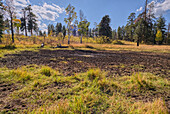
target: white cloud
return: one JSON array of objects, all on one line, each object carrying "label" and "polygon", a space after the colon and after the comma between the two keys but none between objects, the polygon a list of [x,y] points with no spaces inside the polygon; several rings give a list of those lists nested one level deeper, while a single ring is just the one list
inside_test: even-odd
[{"label": "white cloud", "polygon": [[60,13],[64,12],[65,10],[65,8],[62,8],[57,5],[53,3],[52,5],[56,7],[56,10]]},{"label": "white cloud", "polygon": [[156,16],[159,16],[164,13],[170,10],[170,0],[164,0],[164,2],[155,2],[155,5],[154,12]]},{"label": "white cloud", "polygon": [[40,30],[44,32],[44,31],[47,32],[47,25],[46,24],[41,22],[42,21],[37,21],[37,23],[40,27]]},{"label": "white cloud", "polygon": [[[154,6],[153,11],[156,17],[157,17],[165,13],[170,10],[170,0],[155,0],[151,1],[148,5],[152,3],[154,4]],[[141,6],[140,8],[135,11],[138,12],[142,11],[143,8]]]},{"label": "white cloud", "polygon": [[[59,6],[55,4],[50,5],[50,4],[45,3],[41,6],[42,5],[32,5],[32,9],[33,13],[37,16],[38,20],[38,25],[40,29],[41,30],[46,31],[47,27],[48,26],[44,23],[42,22],[47,21],[56,21],[56,19],[60,16],[58,15],[62,13],[66,10],[63,8],[62,8]],[[22,11],[21,9],[28,6],[30,4],[31,4],[29,0],[14,0],[14,5],[17,13],[17,17],[20,18],[21,18],[23,14],[22,15]]]},{"label": "white cloud", "polygon": [[143,7],[140,7],[140,8],[135,11],[138,12],[142,11]]},{"label": "white cloud", "polygon": [[30,2],[31,1],[27,0],[27,3],[30,4]]},{"label": "white cloud", "polygon": [[25,5],[28,3],[26,0],[16,0],[16,1],[21,3]]},{"label": "white cloud", "polygon": [[54,21],[59,17],[59,13],[56,11],[48,10],[46,7],[48,6],[44,7],[36,5],[33,5],[32,7],[33,11],[40,20],[45,20],[43,19],[47,20]]}]

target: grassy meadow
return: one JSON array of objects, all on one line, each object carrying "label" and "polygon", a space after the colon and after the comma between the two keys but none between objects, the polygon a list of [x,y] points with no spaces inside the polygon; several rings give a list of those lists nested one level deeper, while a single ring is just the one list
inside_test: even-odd
[{"label": "grassy meadow", "polygon": [[[83,73],[75,73],[70,76],[66,76],[61,72],[48,66],[32,64],[33,65],[26,65],[15,69],[7,68],[6,66],[0,67],[0,88],[1,92],[0,101],[0,113],[13,113],[50,114],[67,114],[100,113],[116,113],[123,114],[121,113],[144,114],[169,114],[169,104],[168,106],[170,91],[170,80],[164,77],[157,76],[149,72],[135,72],[130,76],[124,76],[116,77],[107,75],[107,71],[104,71],[98,68],[90,69]],[[41,49],[52,50],[82,50],[105,51],[123,51],[132,52],[163,53],[170,54],[170,46],[164,45],[148,45],[142,44],[137,48],[136,43],[124,41],[114,41],[110,44],[99,44],[96,40],[96,38],[83,38],[83,44],[79,44],[79,37],[71,37],[71,44],[67,45],[67,36],[64,41],[57,40],[57,38],[51,37],[47,38],[41,37],[34,37],[16,36],[15,40],[15,44],[10,45],[8,36],[5,36],[2,40],[3,42],[0,46],[0,60],[6,57],[7,54],[14,54],[19,53],[23,51],[33,51],[37,52]],[[68,48],[55,48],[60,42],[63,46],[68,46]],[[42,42],[45,42],[45,48],[40,48]],[[122,67],[128,67],[127,65]]]}]

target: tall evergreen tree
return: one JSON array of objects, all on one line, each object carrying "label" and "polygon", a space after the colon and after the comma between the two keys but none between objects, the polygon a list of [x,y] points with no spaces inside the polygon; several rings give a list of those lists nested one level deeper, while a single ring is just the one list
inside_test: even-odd
[{"label": "tall evergreen tree", "polygon": [[116,29],[112,31],[112,40],[116,40],[117,36],[117,34]]},{"label": "tall evergreen tree", "polygon": [[145,20],[141,19],[135,24],[137,25],[135,30],[136,38],[137,46],[139,46],[139,44],[142,40],[141,37],[142,39],[144,28],[144,21]]},{"label": "tall evergreen tree", "polygon": [[157,23],[157,30],[160,30],[162,32],[162,36],[163,38],[161,42],[160,40],[160,44],[162,44],[164,39],[165,39],[165,33],[166,27],[165,29],[166,24],[165,23],[166,21],[164,17],[162,17],[162,15],[158,18]]},{"label": "tall evergreen tree", "polygon": [[125,40],[125,26],[122,26],[121,31],[122,29],[122,40]]},{"label": "tall evergreen tree", "polygon": [[99,25],[99,35],[102,36],[106,36],[110,38],[112,37],[112,30],[110,26],[111,18],[110,20],[109,15],[107,15],[103,17]]},{"label": "tall evergreen tree", "polygon": [[57,37],[59,33],[62,32],[62,24],[61,23],[57,23],[56,28],[56,35]]},{"label": "tall evergreen tree", "polygon": [[39,32],[39,36],[44,36],[41,30]]},{"label": "tall evergreen tree", "polygon": [[95,28],[93,28],[92,31],[92,36],[94,39],[95,35]]},{"label": "tall evergreen tree", "polygon": [[93,28],[94,36],[92,37],[97,37],[99,35],[99,31],[98,26],[96,22],[94,22],[94,30]]},{"label": "tall evergreen tree", "polygon": [[44,38],[46,35],[46,31],[43,32]]},{"label": "tall evergreen tree", "polygon": [[117,35],[118,39],[118,40],[122,40],[122,30],[120,26],[119,25],[117,32],[118,37]]},{"label": "tall evergreen tree", "polygon": [[2,0],[0,0],[0,44],[2,41],[1,40],[3,32],[4,26],[3,15],[2,11],[3,13],[3,6],[2,8],[3,5]]},{"label": "tall evergreen tree", "polygon": [[150,41],[154,44],[156,44],[156,41],[155,40],[157,31],[157,27],[156,23],[153,23],[152,30],[152,41]]},{"label": "tall evergreen tree", "polygon": [[90,36],[88,37],[92,37],[92,29],[90,27],[89,31],[88,35]]},{"label": "tall evergreen tree", "polygon": [[64,25],[62,29],[63,35],[64,39],[66,35],[66,29]]},{"label": "tall evergreen tree", "polygon": [[32,33],[30,34],[33,35],[33,29],[36,33],[38,30],[37,17],[36,16],[32,11],[31,5],[30,5],[27,7],[28,11],[28,16],[27,14],[28,20],[28,31]]},{"label": "tall evergreen tree", "polygon": [[135,27],[134,23],[135,19],[135,15],[137,15],[135,13],[131,13],[129,17],[128,16],[128,21],[126,27],[126,35],[130,38],[127,38],[131,41],[135,40],[134,39],[133,37],[134,35]]},{"label": "tall evergreen tree", "polygon": [[55,29],[53,24],[49,24],[48,27],[48,35],[54,36],[55,34]]},{"label": "tall evergreen tree", "polygon": [[51,30],[51,25],[49,23],[48,28],[48,36],[50,34]]},{"label": "tall evergreen tree", "polygon": [[169,44],[170,44],[170,22],[168,25],[167,38],[167,39],[166,43]]},{"label": "tall evergreen tree", "polygon": [[19,20],[21,20],[21,25],[20,29],[21,31],[25,31],[25,35],[27,36],[27,17],[26,16],[27,8],[23,8],[22,10],[23,14],[23,17]]},{"label": "tall evergreen tree", "polygon": [[9,35],[10,33],[10,20],[7,18],[4,22],[4,28]]},{"label": "tall evergreen tree", "polygon": [[147,12],[145,24],[146,24],[145,29],[145,41],[146,39],[145,43],[154,44],[155,40],[156,32],[155,34],[154,25],[155,20],[154,9],[154,2],[150,2],[152,3],[148,4],[147,8]]},{"label": "tall evergreen tree", "polygon": [[51,30],[52,34],[50,35],[54,36],[55,34],[55,28],[53,24],[51,24]]}]

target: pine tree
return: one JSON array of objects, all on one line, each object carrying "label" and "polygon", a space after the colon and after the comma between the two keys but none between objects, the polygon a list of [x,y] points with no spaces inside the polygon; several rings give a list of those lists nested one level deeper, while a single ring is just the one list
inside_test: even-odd
[{"label": "pine tree", "polygon": [[142,19],[140,19],[139,22],[136,23],[136,27],[135,31],[136,37],[137,46],[139,46],[139,44],[142,40],[143,33],[144,29],[144,20]]},{"label": "pine tree", "polygon": [[64,38],[65,38],[66,34],[66,30],[65,26],[63,26],[62,30]]},{"label": "pine tree", "polygon": [[89,31],[88,35],[89,33],[89,37],[92,37],[92,29],[90,27]]},{"label": "pine tree", "polygon": [[112,40],[116,40],[117,36],[117,34],[116,29],[112,31]]},{"label": "pine tree", "polygon": [[118,40],[122,40],[122,30],[120,26],[119,26],[117,31],[118,39]]},{"label": "pine tree", "polygon": [[59,33],[62,32],[62,24],[61,23],[57,23],[56,28],[56,35],[57,37]]},{"label": "pine tree", "polygon": [[44,30],[43,35],[46,36],[46,31],[45,32]]},{"label": "pine tree", "polygon": [[55,28],[53,24],[51,24],[51,26],[52,36],[56,35],[55,34]]},{"label": "pine tree", "polygon": [[167,38],[167,42],[165,43],[170,44],[170,22],[168,26]]},{"label": "pine tree", "polygon": [[51,25],[49,23],[48,28],[48,36],[50,34],[51,30]]},{"label": "pine tree", "polygon": [[3,10],[2,4],[3,6],[2,1],[3,0],[0,0],[0,44],[2,42],[1,40],[3,33],[4,25],[3,16],[3,12],[2,14]]},{"label": "pine tree", "polygon": [[39,32],[39,36],[44,36],[41,30]]},{"label": "pine tree", "polygon": [[160,30],[162,33],[162,39],[163,37],[162,41],[158,42],[161,44],[162,44],[164,39],[165,39],[165,29],[166,31],[165,25],[166,27],[165,22],[165,18],[161,16],[160,16],[158,20],[157,21],[157,30]]},{"label": "pine tree", "polygon": [[38,30],[37,17],[36,16],[32,11],[31,13],[32,9],[30,4],[27,8],[28,10],[28,16],[27,14],[28,20],[28,31],[32,33],[30,34],[33,35],[33,29],[36,33]]},{"label": "pine tree", "polygon": [[152,30],[152,37],[151,35],[152,39],[151,37],[152,41],[150,41],[154,44],[156,44],[155,37],[156,39],[157,27],[156,23],[153,23]]},{"label": "pine tree", "polygon": [[25,36],[27,36],[27,19],[26,14],[27,8],[24,8],[22,9],[23,13],[23,17],[19,20],[21,20],[21,25],[20,30],[23,31],[25,30]]},{"label": "pine tree", "polygon": [[135,25],[134,26],[135,16],[136,14],[135,13],[131,13],[129,17],[128,18],[128,22],[125,28],[126,28],[126,33],[128,37],[128,38],[130,41],[134,41],[134,40],[133,36],[134,38]]},{"label": "pine tree", "polygon": [[109,15],[107,15],[103,17],[99,25],[99,35],[101,36],[105,36],[111,38],[112,38],[112,30],[110,26],[111,18],[110,20]]},{"label": "pine tree", "polygon": [[[122,40],[126,39],[125,38],[125,26],[122,26],[121,31],[122,29]],[[133,34],[134,34],[134,33],[133,32]]]}]

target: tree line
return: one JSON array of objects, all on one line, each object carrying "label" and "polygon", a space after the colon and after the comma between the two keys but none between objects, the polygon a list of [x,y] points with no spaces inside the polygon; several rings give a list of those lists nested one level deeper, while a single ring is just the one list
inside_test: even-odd
[{"label": "tree line", "polygon": [[[67,17],[63,19],[66,24],[66,26],[61,24],[62,23],[57,23],[55,27],[52,23],[48,25],[48,36],[50,36],[57,37],[58,35],[63,37],[63,40],[67,34],[68,38],[68,44],[70,44],[70,36],[72,35],[76,36],[77,34],[80,38],[80,43],[82,43],[83,36],[84,37],[88,38],[89,37],[95,38],[101,42],[104,43],[110,43],[114,40],[124,40],[133,42],[137,42],[138,47],[139,43],[152,44],[170,44],[170,39],[169,30],[170,26],[169,24],[168,31],[167,33],[166,30],[166,26],[165,22],[167,21],[165,19],[162,15],[158,18],[156,18],[153,12],[154,6],[154,4],[152,3],[148,5],[146,2],[145,11],[140,14],[137,17],[135,13],[131,13],[128,18],[127,24],[126,25],[121,27],[119,26],[117,30],[112,30],[111,26],[110,25],[111,20],[109,16],[110,15],[105,15],[101,20],[99,24],[95,23],[94,24],[94,28],[89,28],[90,24],[91,24],[86,18],[86,17],[81,9],[79,12],[79,20],[77,15],[78,15],[75,11],[75,7],[70,4],[69,4],[65,10]],[[19,35],[19,31],[25,32],[25,36],[27,36],[29,32],[32,36],[34,32],[35,34],[41,36],[45,36],[47,32],[39,30],[37,22],[38,21],[36,15],[34,14],[30,5],[22,9],[22,18],[18,19],[16,18],[16,14],[13,2],[13,0],[7,0],[3,5],[2,0],[0,0],[0,11],[1,9],[0,16],[0,43],[1,41],[2,35],[5,31],[10,34],[11,32],[12,36],[12,41],[14,44],[14,32]],[[7,18],[4,19],[4,13],[8,14]],[[14,30],[15,27],[15,32]]]},{"label": "tree line", "polygon": [[[29,5],[26,7],[22,9],[23,15],[22,13],[22,17],[21,19],[17,19],[16,15],[16,11],[14,5],[13,0],[6,0],[6,1],[3,5],[2,0],[0,0],[0,11],[1,9],[0,14],[0,43],[1,41],[2,36],[4,30],[5,31],[9,34],[11,33],[12,37],[12,43],[14,43],[14,32],[16,32],[16,34],[19,34],[19,31],[25,31],[25,35],[27,36],[27,32],[30,32],[31,35],[33,35],[33,32],[38,33],[39,30],[37,22],[37,18],[35,14],[34,14],[32,10],[31,5]],[[6,18],[4,18],[4,16],[6,13]],[[15,28],[16,30],[13,29]]]},{"label": "tree line", "polygon": [[[113,37],[114,39],[125,40],[135,42],[137,42],[138,47],[139,45],[139,43],[152,44],[170,44],[169,28],[167,32],[166,31],[166,22],[165,18],[161,15],[157,18],[155,17],[154,10],[154,3],[147,4],[147,0],[146,2],[145,11],[140,14],[136,17],[136,15],[135,13],[131,13],[128,18],[127,24],[126,25],[121,27],[119,26],[117,30],[117,36],[114,34],[116,34],[116,30],[113,31]],[[170,27],[170,24],[169,25]]]},{"label": "tree line", "polygon": [[[128,16],[128,21],[126,25],[127,26],[118,27],[117,32],[117,37],[115,36],[114,35],[114,39],[125,40],[135,42],[137,42],[139,46],[139,43],[152,44],[170,44],[170,39],[168,35],[168,31],[166,34],[166,29],[165,18],[162,16],[160,16],[157,20],[154,16],[154,14],[152,17],[148,15],[145,21],[141,14],[139,16],[135,17],[135,13],[131,13],[129,17]],[[114,30],[113,32],[115,32]]]},{"label": "tree line", "polygon": [[[66,13],[68,14],[68,18],[65,18],[65,21],[70,31],[71,22],[72,24],[75,19],[74,25],[75,24],[77,23],[79,36],[80,36],[80,43],[82,43],[82,36],[99,37],[98,40],[101,40],[103,44],[104,43],[110,43],[114,40],[124,40],[133,42],[137,42],[137,46],[139,46],[139,43],[150,44],[170,44],[170,37],[169,33],[170,23],[169,25],[167,33],[166,30],[166,21],[164,17],[162,15],[157,18],[155,17],[154,10],[154,3],[147,4],[147,0],[146,2],[145,11],[141,13],[136,17],[136,15],[135,13],[131,13],[128,18],[128,20],[126,25],[121,27],[119,26],[117,30],[112,30],[112,27],[111,29],[110,24],[111,20],[108,14],[104,16],[99,24],[95,23],[95,28],[91,29],[89,28],[90,22],[88,22],[83,13],[80,9],[80,13],[79,18],[80,16],[80,22],[78,22],[76,12],[74,11],[75,9],[74,7],[69,4],[69,5],[66,9]],[[70,35],[70,32],[68,30],[68,36]],[[69,41],[68,39],[68,43],[69,45]]]}]

